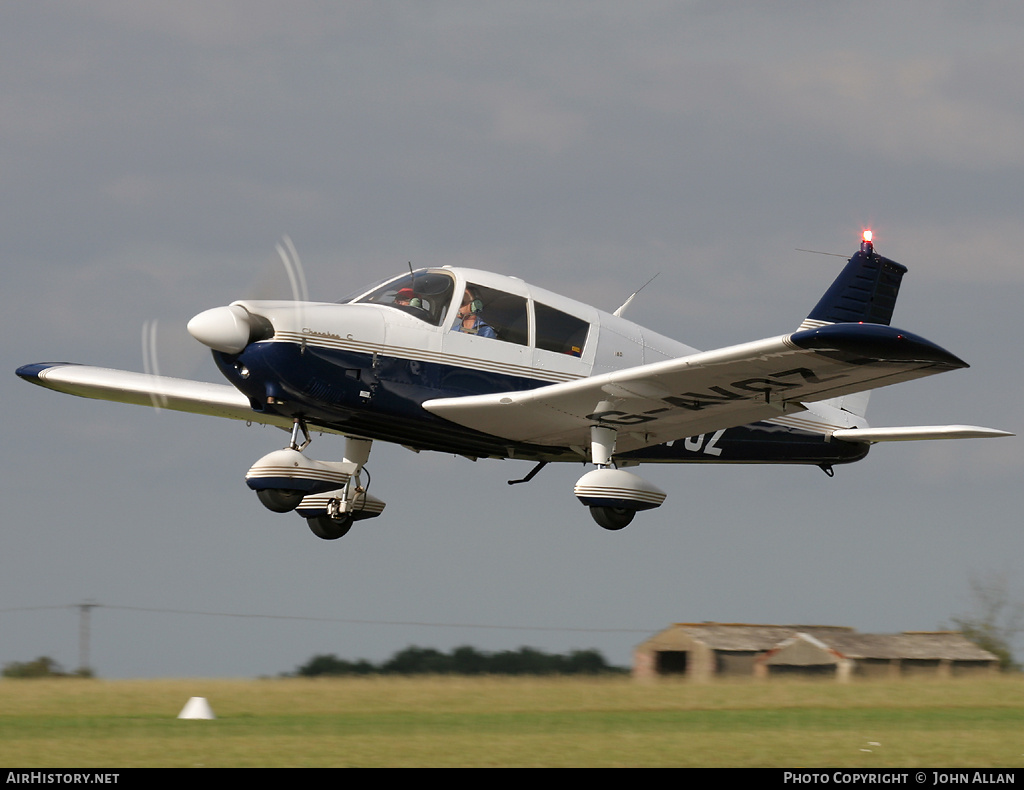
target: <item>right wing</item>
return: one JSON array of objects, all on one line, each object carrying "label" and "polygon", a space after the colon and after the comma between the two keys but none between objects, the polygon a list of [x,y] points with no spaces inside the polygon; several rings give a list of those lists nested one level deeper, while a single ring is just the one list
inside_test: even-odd
[{"label": "right wing", "polygon": [[[884,325],[845,323],[798,331],[792,335],[762,340],[524,391],[435,399],[422,404],[427,410],[454,423],[514,441],[552,446],[589,447],[591,426],[599,424],[618,429],[617,452],[624,452],[691,436],[778,417],[805,409],[803,405],[968,366],[965,362],[927,340]],[[879,434],[849,433],[848,440],[880,441]],[[840,426],[823,426],[825,432]]]}]

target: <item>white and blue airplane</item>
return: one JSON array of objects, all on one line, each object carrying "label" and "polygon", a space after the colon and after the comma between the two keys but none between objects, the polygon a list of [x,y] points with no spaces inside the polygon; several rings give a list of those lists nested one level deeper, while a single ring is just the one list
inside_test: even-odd
[{"label": "white and blue airplane", "polygon": [[[188,324],[189,333],[208,347],[228,384],[215,384],[65,363],[27,364],[16,371],[24,379],[59,392],[278,426],[292,432],[288,446],[262,457],[249,469],[245,481],[270,511],[299,513],[318,537],[330,540],[346,535],[354,521],[380,516],[385,504],[366,489],[363,471],[374,440],[396,443],[414,451],[438,451],[467,457],[530,460],[536,465],[518,483],[527,482],[548,462],[590,463],[594,468],[579,479],[573,492],[601,527],[614,531],[629,525],[637,511],[660,507],[667,494],[628,469],[643,463],[760,463],[817,465],[831,477],[834,465],[862,460],[874,442],[1010,436],[1002,430],[961,425],[870,428],[864,417],[871,389],[968,366],[929,340],[889,326],[905,267],[876,253],[867,230],[859,249],[800,326],[789,334],[702,352],[633,323],[621,315],[633,297],[612,314],[534,286],[514,277],[452,266],[407,271],[333,303],[301,301],[240,301],[197,314]],[[311,431],[345,436],[342,461],[317,461],[307,454]]]}]

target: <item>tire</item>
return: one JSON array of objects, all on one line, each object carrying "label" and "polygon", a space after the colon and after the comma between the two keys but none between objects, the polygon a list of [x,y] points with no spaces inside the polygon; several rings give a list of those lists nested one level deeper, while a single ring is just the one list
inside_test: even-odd
[{"label": "tire", "polygon": [[591,506],[590,510],[593,518],[598,525],[607,530],[614,531],[621,530],[630,524],[637,511],[622,508],[595,506]]},{"label": "tire", "polygon": [[349,515],[339,519],[334,519],[327,515],[323,515],[316,517],[306,519],[310,529],[318,538],[325,540],[335,540],[342,537],[348,533],[353,523],[354,519]]},{"label": "tire", "polygon": [[305,495],[303,492],[294,490],[280,489],[263,489],[257,491],[257,495],[261,503],[268,509],[276,513],[285,513],[290,512],[297,507]]}]

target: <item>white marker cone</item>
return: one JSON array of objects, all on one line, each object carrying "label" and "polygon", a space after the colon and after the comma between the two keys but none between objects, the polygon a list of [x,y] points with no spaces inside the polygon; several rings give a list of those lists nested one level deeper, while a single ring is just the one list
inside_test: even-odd
[{"label": "white marker cone", "polygon": [[215,719],[216,717],[211,708],[206,698],[200,697],[192,697],[188,701],[179,714],[177,718],[182,719]]}]

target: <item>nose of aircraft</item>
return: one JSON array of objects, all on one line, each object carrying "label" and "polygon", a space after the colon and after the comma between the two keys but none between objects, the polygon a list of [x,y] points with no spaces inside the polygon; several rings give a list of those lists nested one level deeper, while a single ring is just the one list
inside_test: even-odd
[{"label": "nose of aircraft", "polygon": [[187,323],[187,330],[195,339],[214,350],[232,354],[240,353],[249,344],[253,328],[250,314],[242,306],[233,305],[213,308],[197,314]]}]

